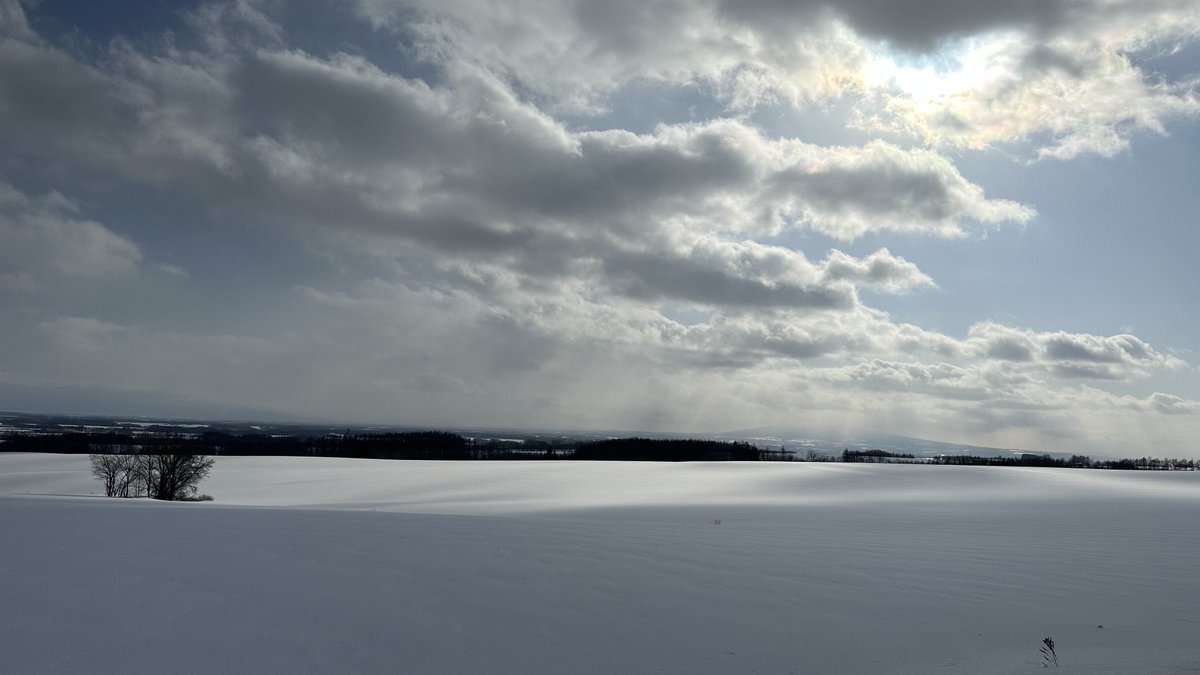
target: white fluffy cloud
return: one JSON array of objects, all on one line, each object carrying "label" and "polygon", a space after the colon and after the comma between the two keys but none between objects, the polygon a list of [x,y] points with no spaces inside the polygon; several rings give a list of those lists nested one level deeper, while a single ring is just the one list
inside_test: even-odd
[{"label": "white fluffy cloud", "polygon": [[934,152],[874,142],[860,147],[821,147],[795,140],[767,138],[753,126],[727,118],[696,124],[663,125],[648,135],[622,131],[572,132],[481,69],[459,67],[439,86],[385,72],[361,57],[337,54],[323,60],[295,50],[235,50],[213,54],[169,52],[151,57],[117,44],[108,70],[77,62],[43,44],[8,41],[26,68],[49,67],[82,85],[72,92],[57,78],[30,78],[4,113],[6,128],[22,132],[8,140],[31,161],[42,153],[42,101],[77,95],[98,112],[87,119],[55,119],[53,138],[59,157],[94,171],[122,171],[127,179],[177,188],[255,219],[337,233],[343,240],[388,238],[434,252],[503,263],[528,275],[555,276],[592,268],[609,288],[623,295],[718,304],[736,303],[826,307],[854,305],[848,285],[866,284],[891,292],[932,285],[909,261],[899,265],[885,252],[874,254],[869,271],[846,259],[823,281],[808,269],[803,254],[734,239],[806,226],[847,241],[878,229],[958,237],[977,223],[1026,222],[1034,211],[1011,201],[991,199]]},{"label": "white fluffy cloud", "polygon": [[971,327],[967,343],[974,352],[984,358],[1018,366],[1036,367],[1058,377],[1119,380],[1144,375],[1159,369],[1180,367],[1186,364],[1178,357],[1160,353],[1136,336],[1126,334],[1110,336],[1065,333],[1061,331],[1039,333],[985,321]]},{"label": "white fluffy cloud", "polygon": [[[1134,59],[1139,54],[1153,55],[1170,36],[1156,34],[1154,19],[1143,19],[1123,33],[1095,35],[1066,35],[1048,39],[1017,32],[963,42],[958,60],[946,74],[933,67],[902,67],[886,61],[878,65],[876,82],[885,114],[866,118],[865,125],[911,131],[928,143],[977,149],[1013,141],[1033,141],[1038,158],[1070,159],[1085,152],[1110,157],[1128,148],[1130,136],[1137,132],[1163,133],[1167,120],[1200,115],[1194,79],[1172,79],[1149,72]],[[1193,29],[1200,28],[1200,20],[1192,16]]]},{"label": "white fluffy cloud", "polygon": [[413,41],[426,57],[437,62],[465,63],[483,67],[547,99],[556,110],[597,112],[604,109],[606,96],[630,82],[645,81],[676,86],[701,85],[736,107],[743,107],[777,96],[796,102],[833,97],[856,85],[867,51],[861,40],[832,16],[815,14],[805,19],[807,26],[738,20],[715,3],[679,1],[593,3],[584,1],[525,0],[498,4],[480,0],[426,1],[360,0],[360,11],[378,27]]},{"label": "white fluffy cloud", "polygon": [[1134,131],[1161,132],[1167,119],[1200,114],[1193,74],[1164,76],[1142,62],[1200,35],[1200,10],[1189,0],[924,3],[920,2],[736,1],[605,3],[539,0],[496,4],[471,0],[429,3],[422,0],[360,0],[360,11],[380,28],[396,31],[434,62],[471,63],[565,109],[602,110],[609,94],[633,82],[648,81],[674,87],[700,87],[714,92],[725,105],[742,111],[763,102],[784,100],[796,105],[853,94],[867,97],[860,108],[863,126],[909,131],[929,143],[971,148],[1021,141],[1034,142],[1038,156],[1067,159],[1086,152],[1110,156],[1126,147]]}]

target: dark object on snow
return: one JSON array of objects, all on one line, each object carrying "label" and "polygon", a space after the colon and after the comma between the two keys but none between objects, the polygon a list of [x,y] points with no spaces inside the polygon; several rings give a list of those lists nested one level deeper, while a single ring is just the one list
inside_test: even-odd
[{"label": "dark object on snow", "polygon": [[1059,665],[1055,651],[1055,644],[1051,637],[1048,636],[1042,640],[1043,645],[1039,650],[1043,657],[1043,668],[1048,667],[1052,662],[1055,667],[1058,667]]}]

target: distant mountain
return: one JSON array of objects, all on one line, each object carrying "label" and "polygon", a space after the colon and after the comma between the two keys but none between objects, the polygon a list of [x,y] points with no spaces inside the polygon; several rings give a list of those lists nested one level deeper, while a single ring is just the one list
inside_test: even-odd
[{"label": "distant mountain", "polygon": [[[884,433],[878,433],[841,437],[831,434],[779,426],[768,426],[717,433],[688,433],[516,428],[444,427],[436,430],[460,434],[470,440],[497,440],[515,443],[538,442],[568,447],[577,443],[619,438],[637,437],[667,439],[688,439],[748,442],[762,449],[776,450],[781,446],[798,458],[803,458],[811,451],[818,454],[839,455],[843,449],[860,450],[877,449],[923,457],[943,455],[970,455],[988,457],[1005,457],[1030,452],[1067,458],[1070,454],[952,443]],[[207,432],[297,437],[318,437],[327,435],[388,433],[429,430],[422,427],[391,425],[343,425],[311,423],[230,421],[181,419],[161,419],[126,416],[43,414],[0,412],[0,433],[60,433],[66,431],[112,432],[195,435]]]}]

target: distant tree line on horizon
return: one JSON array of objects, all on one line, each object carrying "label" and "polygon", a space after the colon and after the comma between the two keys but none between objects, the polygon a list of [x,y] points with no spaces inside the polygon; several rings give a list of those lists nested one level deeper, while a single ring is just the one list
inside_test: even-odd
[{"label": "distant tree line on horizon", "polygon": [[[881,449],[853,450],[845,449],[842,454],[842,461],[850,463],[914,463],[922,460],[918,460],[911,454],[889,452]],[[913,460],[909,462],[905,460]]]},{"label": "distant tree line on horizon", "polygon": [[905,463],[915,463],[945,465],[988,466],[1007,466],[1104,469],[1119,470],[1195,471],[1200,463],[1193,459],[1148,457],[1111,460],[1095,460],[1085,455],[1072,455],[1068,458],[1057,458],[1047,454],[1024,453],[1014,456],[942,455],[924,458],[917,458],[910,454],[893,453],[878,449],[858,451],[846,449],[842,454],[842,462]]},{"label": "distant tree line on horizon", "polygon": [[193,435],[177,434],[136,434],[120,432],[71,432],[56,434],[23,434],[6,436],[0,449],[7,451],[76,454],[104,453],[225,455],[232,456],[318,456],[352,458],[393,459],[487,459],[460,435],[444,432],[424,432],[348,435],[329,435],[316,437],[282,436],[263,434],[234,434],[211,431]]},{"label": "distant tree line on horizon", "polygon": [[651,439],[635,438],[611,439],[580,444],[574,450],[573,459],[582,460],[624,461],[761,461],[762,453],[758,448],[748,443],[689,439]]},{"label": "distant tree line on horizon", "polygon": [[475,441],[453,433],[432,431],[371,434],[334,434],[317,437],[281,436],[208,432],[194,435],[166,434],[134,434],[114,432],[72,432],[55,434],[9,435],[0,447],[3,451],[72,454],[142,454],[234,456],[306,456],[379,459],[434,460],[500,460],[545,459],[680,461],[759,461],[768,455],[749,443],[715,441],[635,438],[553,444],[547,442],[502,440]]},{"label": "distant tree line on horizon", "polygon": [[693,439],[618,438],[595,441],[556,442],[533,439],[470,439],[454,433],[433,431],[388,433],[332,434],[317,436],[245,434],[211,431],[195,434],[98,431],[65,431],[58,433],[9,433],[0,438],[0,451],[72,454],[113,454],[231,456],[305,456],[382,459],[437,460],[514,460],[533,459],[617,461],[777,461],[903,463],[986,466],[1026,466],[1131,470],[1197,470],[1198,460],[1191,459],[1142,457],[1134,459],[1094,460],[1082,454],[1059,459],[1050,455],[1027,453],[1015,456],[993,457],[966,455],[945,455],[921,457],[879,449],[845,450],[838,456],[809,449],[803,456],[782,447],[761,449],[751,443]]}]

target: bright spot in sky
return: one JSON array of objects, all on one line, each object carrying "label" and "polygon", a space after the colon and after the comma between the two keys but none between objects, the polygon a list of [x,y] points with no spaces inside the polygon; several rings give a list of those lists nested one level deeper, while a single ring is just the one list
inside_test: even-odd
[{"label": "bright spot in sky", "polygon": [[883,51],[865,67],[864,78],[869,88],[893,91],[910,99],[916,104],[935,104],[944,105],[965,94],[982,88],[1001,77],[1013,64],[1009,63],[1020,36],[1000,33],[955,42],[933,56],[918,58],[889,51]]}]

